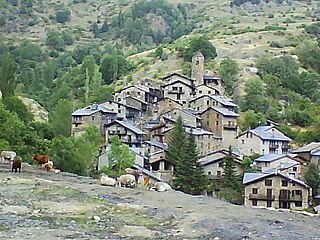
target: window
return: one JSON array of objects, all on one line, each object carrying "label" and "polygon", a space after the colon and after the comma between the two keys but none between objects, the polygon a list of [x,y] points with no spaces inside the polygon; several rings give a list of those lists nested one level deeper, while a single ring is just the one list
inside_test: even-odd
[{"label": "window", "polygon": [[286,180],[282,180],[282,186],[283,186],[287,187],[288,185],[288,181]]},{"label": "window", "polygon": [[200,95],[202,92],[202,90],[199,90]]},{"label": "window", "polygon": [[258,201],[256,200],[252,200],[252,206],[257,206],[258,205]]},{"label": "window", "polygon": [[265,180],[265,186],[272,186],[272,180]]},{"label": "window", "polygon": [[223,162],[219,162],[218,165],[219,167],[223,167],[224,166],[224,162],[222,161]]},{"label": "window", "polygon": [[119,115],[121,112],[121,110],[119,108],[118,111]]},{"label": "window", "polygon": [[210,103],[209,99],[207,102],[207,105],[211,104]]},{"label": "window", "polygon": [[302,195],[302,191],[300,190],[295,190],[296,195]]},{"label": "window", "polygon": [[216,125],[218,126],[219,125],[219,121],[216,121]]},{"label": "window", "polygon": [[211,94],[211,91],[208,91],[208,94]]},{"label": "window", "polygon": [[267,207],[272,207],[272,201],[267,201]]},{"label": "window", "polygon": [[213,173],[210,171],[208,171],[208,175],[211,175]]},{"label": "window", "polygon": [[252,188],[252,194],[258,194],[258,188]]},{"label": "window", "polygon": [[293,167],[293,171],[297,172],[295,171],[297,171],[297,167]]},{"label": "window", "polygon": [[265,167],[269,166],[268,165],[268,162],[265,162]]},{"label": "window", "polygon": [[177,91],[178,89],[178,87],[173,87],[172,89],[173,91]]},{"label": "window", "polygon": [[298,207],[302,207],[302,202],[300,201],[296,202],[295,201],[295,206]]},{"label": "window", "polygon": [[245,140],[242,140],[242,144],[245,144]]},{"label": "window", "polygon": [[140,92],[137,92],[138,95],[140,95]]},{"label": "window", "polygon": [[92,121],[96,120],[95,119],[95,116],[92,116]]},{"label": "window", "polygon": [[217,171],[217,177],[221,177],[221,171]]}]

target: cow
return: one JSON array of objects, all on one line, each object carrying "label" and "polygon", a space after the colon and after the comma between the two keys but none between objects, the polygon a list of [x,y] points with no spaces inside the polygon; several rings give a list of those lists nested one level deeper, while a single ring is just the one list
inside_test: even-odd
[{"label": "cow", "polygon": [[14,160],[14,158],[16,155],[17,154],[13,151],[4,151],[0,150],[0,157],[2,161],[3,159],[4,163],[7,161],[10,163],[10,162]]},{"label": "cow", "polygon": [[22,161],[21,157],[17,156],[15,156],[12,162],[12,172],[13,172],[17,173],[18,169],[20,174],[21,170]]},{"label": "cow", "polygon": [[47,155],[34,154],[33,157],[33,158],[36,162],[37,160],[38,166],[45,164],[49,162],[49,156]]}]

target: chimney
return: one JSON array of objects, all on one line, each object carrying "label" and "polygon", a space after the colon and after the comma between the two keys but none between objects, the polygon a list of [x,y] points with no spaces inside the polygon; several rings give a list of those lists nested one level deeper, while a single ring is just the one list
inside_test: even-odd
[{"label": "chimney", "polygon": [[97,110],[98,108],[98,102],[97,104],[96,102],[92,104],[91,109],[93,110]]}]

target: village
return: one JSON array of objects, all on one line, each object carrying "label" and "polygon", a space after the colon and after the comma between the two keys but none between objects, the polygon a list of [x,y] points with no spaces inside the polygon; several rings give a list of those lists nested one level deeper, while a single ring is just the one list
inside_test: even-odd
[{"label": "village", "polygon": [[[209,181],[221,178],[223,174],[223,163],[230,146],[234,158],[238,174],[243,174],[244,196],[244,206],[279,209],[302,210],[313,204],[320,205],[320,194],[312,197],[312,188],[306,184],[305,175],[309,164],[314,163],[320,171],[320,143],[313,142],[299,148],[292,149],[292,140],[277,128],[277,123],[268,121],[266,125],[261,126],[241,132],[238,124],[239,116],[239,107],[231,99],[224,95],[223,80],[214,72],[204,69],[204,57],[199,51],[192,57],[192,73],[190,78],[179,73],[172,73],[163,77],[162,83],[147,79],[134,85],[130,85],[116,92],[113,100],[101,103],[95,103],[82,109],[78,109],[72,113],[72,135],[76,137],[84,133],[86,128],[92,124],[98,126],[101,134],[105,139],[105,148],[101,149],[97,167],[98,170],[108,165],[108,148],[110,137],[117,135],[123,144],[127,144],[135,156],[135,164],[131,167],[141,171],[146,175],[158,181],[171,182],[174,171],[174,164],[166,159],[165,154],[168,147],[168,138],[179,116],[183,119],[183,124],[186,132],[195,136],[200,155],[198,161],[203,166],[204,172]],[[245,156],[259,155],[251,165],[255,172],[244,172],[241,163]]]}]

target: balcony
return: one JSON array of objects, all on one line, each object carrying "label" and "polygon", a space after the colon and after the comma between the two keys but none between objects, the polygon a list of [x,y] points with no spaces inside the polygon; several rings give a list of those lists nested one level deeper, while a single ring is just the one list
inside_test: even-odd
[{"label": "balcony", "polygon": [[263,200],[274,201],[275,199],[275,195],[258,194],[249,194],[249,199],[252,200]]},{"label": "balcony", "polygon": [[136,114],[133,112],[127,112],[126,114],[126,118],[134,118]]},{"label": "balcony", "polygon": [[170,90],[169,89],[168,94],[183,94],[186,92],[183,90]]},{"label": "balcony", "polygon": [[108,134],[111,135],[127,135],[126,131],[124,130],[108,130]]},{"label": "balcony", "polygon": [[223,124],[224,129],[235,130],[237,130],[238,126],[236,125]]},{"label": "balcony", "polygon": [[280,194],[279,199],[279,201],[285,201],[289,202],[302,201],[302,195],[288,196],[281,196]]},{"label": "balcony", "polygon": [[278,149],[279,147],[279,145],[275,144],[270,144],[269,147],[271,149]]}]

